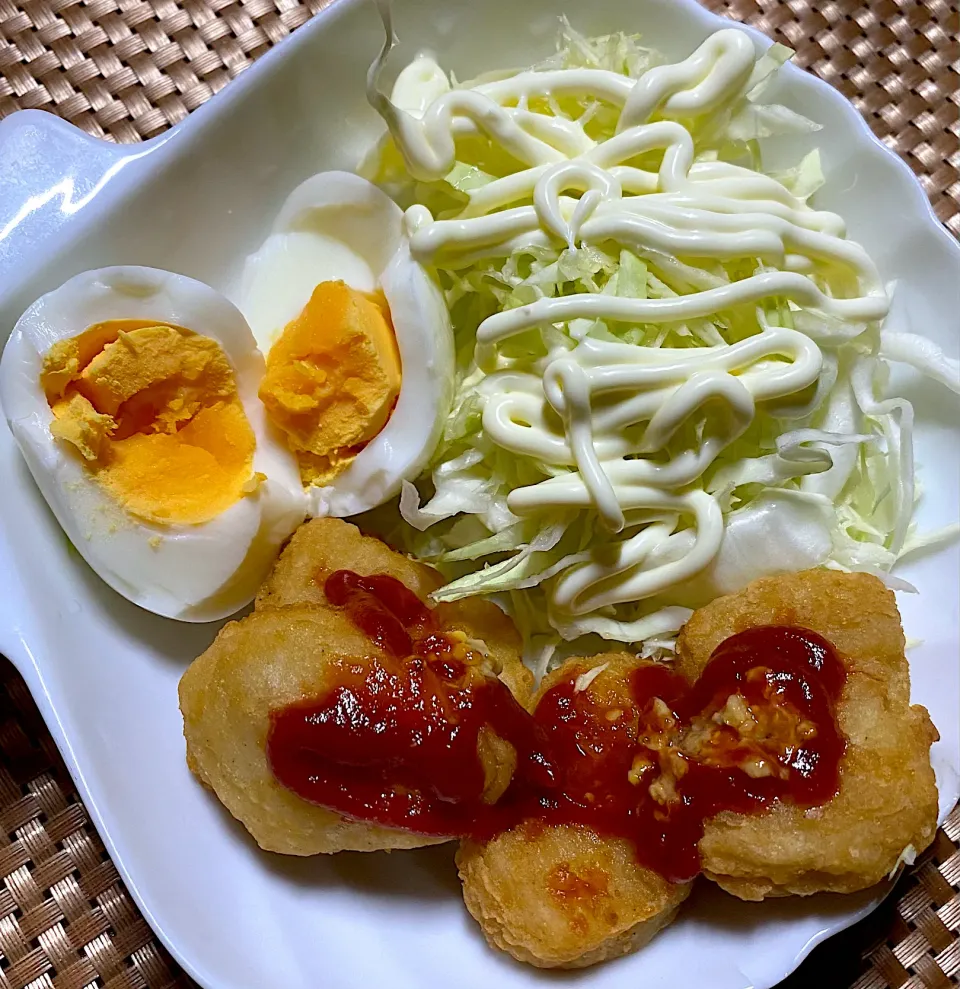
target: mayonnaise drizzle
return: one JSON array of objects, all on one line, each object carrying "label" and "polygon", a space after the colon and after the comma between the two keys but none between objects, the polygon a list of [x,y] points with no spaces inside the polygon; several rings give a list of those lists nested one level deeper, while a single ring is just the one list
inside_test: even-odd
[{"label": "mayonnaise drizzle", "polygon": [[[483,433],[499,447],[545,465],[553,476],[510,492],[508,510],[521,518],[549,511],[594,510],[611,535],[607,541],[550,567],[549,607],[559,618],[597,614],[592,629],[626,641],[667,631],[684,611],[673,607],[632,621],[616,622],[609,608],[658,595],[695,575],[715,558],[724,534],[719,499],[702,489],[702,477],[721,452],[751,426],[759,403],[789,398],[800,409],[819,388],[824,356],[810,335],[774,326],[739,342],[675,349],[620,344],[574,331],[576,320],[668,325],[709,317],[735,306],[753,306],[775,297],[819,315],[867,324],[885,316],[889,305],[876,267],[861,246],[846,239],[841,217],[809,207],[774,178],[723,161],[694,162],[694,142],[686,122],[730,105],[748,90],[758,61],[754,43],[742,30],[718,30],[683,62],[651,68],[637,80],[596,68],[532,70],[465,88],[447,89],[434,62],[420,58],[401,74],[390,100],[377,84],[394,39],[389,38],[368,77],[369,99],[384,118],[412,177],[423,182],[441,180],[454,168],[458,139],[480,133],[517,161],[516,171],[474,190],[459,215],[438,221],[422,204],[410,207],[404,216],[412,253],[420,262],[453,271],[485,258],[505,258],[524,246],[574,250],[583,245],[612,245],[675,259],[760,259],[765,269],[728,283],[703,271],[693,279],[694,292],[653,299],[586,293],[544,298],[488,316],[477,329],[475,361],[482,372]],[[598,144],[580,121],[530,111],[533,100],[565,97],[601,101],[620,113],[614,136]],[[778,440],[775,468],[800,474],[829,466],[831,433],[800,429]],[[521,333],[550,326],[566,327],[570,345],[555,347],[533,372],[515,368],[502,347]],[[840,272],[856,294],[840,297],[811,278],[823,265]],[[636,166],[636,159],[653,151],[661,154],[656,172]],[[752,468],[759,476],[766,468],[761,457]]]}]

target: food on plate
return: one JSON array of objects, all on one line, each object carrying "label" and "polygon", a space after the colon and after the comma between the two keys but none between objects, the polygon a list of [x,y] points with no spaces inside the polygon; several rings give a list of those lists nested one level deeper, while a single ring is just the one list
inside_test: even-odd
[{"label": "food on plate", "polygon": [[[769,86],[790,51],[778,44],[761,51],[752,36],[732,26],[718,31],[675,64],[624,33],[589,40],[565,23],[557,55],[528,68],[457,82],[426,54],[404,66],[389,93],[380,87],[395,41],[391,33],[369,76],[368,96],[389,131],[362,168],[404,205],[412,257],[437,272],[452,318],[458,353],[455,407],[428,475],[403,488],[397,535],[416,557],[435,563],[449,580],[432,597],[441,602],[478,594],[505,593],[540,671],[560,659],[566,644],[590,634],[655,651],[669,650],[690,609],[765,575],[822,565],[886,573],[919,539],[910,526],[916,495],[911,449],[913,417],[908,401],[880,396],[892,360],[909,362],[960,391],[958,368],[931,343],[884,325],[891,299],[868,249],[847,237],[844,221],[809,198],[823,182],[813,121],[769,100]],[[773,172],[762,158],[765,139],[783,133],[812,135],[813,150],[792,168]]]},{"label": "food on plate", "polygon": [[[256,610],[294,606],[329,606],[324,587],[324,579],[335,571],[346,568],[362,576],[380,574],[394,577],[423,601],[443,581],[434,569],[394,551],[378,538],[364,535],[356,526],[333,519],[316,519],[300,527],[285,548],[256,598]],[[434,607],[431,612],[446,631],[465,637],[464,641],[480,652],[520,702],[524,704],[533,692],[534,677],[522,661],[520,637],[511,619],[492,602],[477,598]]]},{"label": "food on plate", "polygon": [[[402,70],[387,99],[378,82],[395,40],[389,39],[370,76],[369,96],[389,130],[363,169],[405,209],[354,176],[315,176],[292,194],[266,244],[247,261],[241,302],[268,361],[260,396],[297,457],[312,513],[337,515],[381,504],[399,488],[398,518],[369,517],[406,555],[334,519],[317,519],[297,531],[258,594],[254,614],[228,629],[184,677],[184,692],[215,668],[225,685],[241,670],[259,685],[216,710],[183,704],[193,769],[210,783],[190,734],[205,737],[212,766],[233,766],[223,747],[237,724],[248,732],[259,786],[342,830],[304,844],[285,813],[271,816],[266,844],[241,782],[223,799],[266,847],[321,851],[458,838],[464,901],[492,945],[538,967],[582,967],[637,950],[673,919],[700,872],[741,898],[862,889],[889,874],[906,848],[923,849],[936,829],[936,792],[928,752],[936,734],[923,708],[911,708],[899,615],[880,579],[841,570],[888,572],[915,537],[910,404],[876,397],[891,360],[906,360],[946,381],[947,359],[881,330],[890,300],[868,252],[847,237],[842,219],[808,202],[822,179],[816,151],[786,173],[765,170],[756,139],[776,131],[814,131],[816,124],[760,98],[787,53],[778,46],[762,54],[740,30],[720,30],[676,66],[624,35],[585,40],[567,26],[558,56],[532,69],[456,84],[426,55]],[[433,394],[417,454],[368,489],[358,469],[399,422],[410,369],[385,255],[402,256],[439,310],[448,307],[456,341],[453,412]],[[324,624],[309,676],[285,668]],[[568,658],[598,637],[634,650]],[[256,717],[239,715],[246,696],[255,696]]]},{"label": "food on plate", "polygon": [[18,321],[0,361],[0,395],[5,415],[36,482],[65,532],[93,569],[119,593],[150,611],[188,621],[207,621],[229,615],[251,599],[283,542],[304,518],[305,501],[293,457],[272,435],[256,395],[264,363],[242,314],[215,290],[184,276],[142,267],[114,267],[79,274],[33,304]]},{"label": "food on plate", "polygon": [[4,351],[0,400],[29,467],[70,539],[98,574],[122,595],[157,614],[189,621],[221,619],[249,602],[284,541],[307,514],[346,516],[375,507],[397,493],[403,481],[419,475],[438,441],[454,388],[452,339],[445,304],[429,275],[410,255],[399,207],[365,179],[333,171],[306,180],[289,198],[266,245],[247,262],[245,302],[255,333],[238,310],[214,289],[183,276],[147,268],[121,267],[83,273],[37,301],[20,319]]},{"label": "food on plate", "polygon": [[[897,745],[923,768],[915,793],[918,805],[879,858],[881,871],[829,877],[790,856],[789,819],[808,826],[811,849],[831,832],[822,823],[836,819],[840,846],[853,861],[868,842],[862,824],[872,813],[901,814],[904,800],[878,790],[876,799],[864,799],[863,789],[850,786],[850,771],[870,745],[847,735],[844,714],[860,687],[848,657],[823,636],[852,624],[849,609],[836,610],[829,591],[837,585],[849,601],[857,596],[863,578],[888,594],[874,578],[827,573],[819,602],[822,636],[808,627],[799,577],[816,586],[819,574],[766,579],[723,601],[731,617],[696,667],[681,660],[674,668],[623,653],[569,660],[544,678],[531,707],[556,771],[557,786],[518,806],[516,825],[491,839],[464,841],[458,858],[467,906],[491,942],[519,958],[544,966],[580,966],[635,949],[669,921],[700,871],[717,880],[707,854],[719,826],[733,822],[750,833],[736,853],[759,859],[769,848],[781,872],[780,894],[862,888],[887,875],[907,842],[925,848],[936,829],[936,794],[928,759],[932,728],[922,708],[909,711],[907,697],[890,698],[897,728],[910,713],[923,729],[918,740]],[[744,607],[763,583],[768,608],[751,623],[740,621]],[[710,625],[711,605],[697,612],[681,634],[681,651],[687,635]],[[902,663],[902,639],[894,607],[893,626],[880,630]],[[603,864],[587,879],[585,845]],[[645,892],[645,898],[608,892],[619,883]],[[752,888],[718,878],[722,885],[741,896]],[[619,855],[623,842],[633,851],[624,861]],[[572,874],[565,886],[557,883],[559,873]],[[828,852],[819,861],[824,869],[831,864]]]},{"label": "food on plate", "polygon": [[180,693],[190,767],[267,850],[299,855],[409,847],[460,837],[457,859],[466,904],[491,944],[537,967],[582,967],[637,950],[672,920],[700,871],[741,898],[862,889],[890,874],[905,847],[924,850],[936,829],[937,796],[928,751],[937,735],[924,709],[910,706],[903,638],[892,594],[871,576],[819,570],[767,578],[695,612],[680,634],[678,661],[672,665],[623,652],[569,659],[544,677],[534,694],[509,619],[488,602],[424,603],[439,576],[339,519],[317,519],[299,528],[258,596],[254,613],[227,626],[182,677]]},{"label": "food on plate", "polygon": [[286,434],[288,445],[295,451],[306,483],[315,483],[320,477],[335,476],[343,467],[342,457],[354,458],[356,449],[370,442],[382,429],[392,412],[400,391],[401,365],[395,337],[381,304],[338,280],[319,283],[300,315],[289,323],[268,354],[266,373],[258,391],[272,421]]},{"label": "food on plate", "polygon": [[300,702],[305,695],[319,695],[337,681],[343,652],[367,655],[372,651],[367,638],[339,613],[318,608],[291,608],[257,613],[224,626],[213,645],[191,665],[180,682],[180,697],[189,766],[200,781],[213,790],[227,809],[241,822],[264,850],[294,855],[310,855],[347,850],[363,851],[421,846],[435,839],[347,819],[306,801],[282,785],[272,773],[265,748],[273,708]]},{"label": "food on plate", "polygon": [[543,968],[582,968],[637,951],[674,919],[692,884],[674,884],[637,863],[633,845],[626,839],[602,837],[588,828],[575,825],[557,825],[541,828],[518,826],[483,844],[463,842],[457,856],[465,903],[491,945],[521,961]]},{"label": "food on plate", "polygon": [[401,209],[378,188],[355,174],[332,171],[311,176],[289,195],[265,243],[246,262],[239,288],[239,303],[267,360],[267,371],[259,392],[272,422],[279,428],[297,459],[312,515],[348,516],[376,507],[397,494],[403,481],[413,479],[425,468],[440,436],[453,396],[454,354],[447,308],[437,286],[419,262],[411,257]]},{"label": "food on plate", "polygon": [[756,581],[741,593],[718,599],[695,613],[680,633],[676,670],[692,680],[703,675],[731,635],[770,625],[802,626],[830,642],[844,666],[845,680],[837,707],[837,723],[845,742],[836,797],[812,810],[782,801],[762,816],[725,812],[708,821],[699,847],[704,874],[743,899],[829,891],[848,892],[875,884],[891,873],[908,846],[918,853],[929,845],[936,831],[937,793],[929,748],[938,736],[925,708],[910,704],[909,675],[900,620],[893,594],[871,575],[814,570]]},{"label": "food on plate", "polygon": [[[579,968],[635,951],[672,921],[700,873],[742,899],[864,889],[892,872],[906,851],[926,848],[936,829],[937,794],[929,749],[938,736],[924,707],[913,706],[891,568],[905,552],[957,533],[915,534],[911,404],[881,396],[891,361],[907,362],[960,392],[956,367],[931,344],[885,324],[891,300],[870,254],[810,198],[823,181],[816,149],[786,172],[765,167],[760,141],[777,133],[813,133],[818,125],[763,96],[788,52],[726,27],[674,65],[626,34],[584,39],[565,22],[557,56],[529,68],[458,83],[424,54],[401,71],[387,97],[379,85],[396,38],[389,36],[369,75],[368,96],[388,129],[359,174],[323,171],[295,188],[235,286],[239,309],[211,287],[173,273],[127,266],[83,273],[37,301],[20,319],[0,361],[0,401],[36,482],[71,541],[105,582],[145,609],[190,622],[224,618],[256,597],[253,612],[224,626],[179,682],[188,766],[265,850],[292,855],[413,848],[456,839],[464,901],[491,944],[536,967]],[[370,511],[362,525],[387,532],[399,551],[341,519]]]},{"label": "food on plate", "polygon": [[457,855],[466,906],[492,945],[538,967],[583,967],[638,950],[673,919],[692,886],[691,881],[673,882],[642,862],[639,847],[647,838],[635,817],[648,784],[634,766],[644,734],[645,712],[639,711],[631,678],[639,671],[651,671],[655,680],[673,678],[664,668],[627,654],[606,654],[591,660],[571,660],[545,677],[530,707],[548,739],[548,750],[560,769],[560,793],[532,800],[519,810],[520,822],[487,840],[464,840]]},{"label": "food on plate", "polygon": [[534,694],[509,619],[490,602],[424,603],[440,577],[340,519],[316,519],[297,530],[258,597],[254,614],[228,625],[182,677],[180,692],[189,765],[265,849],[297,855],[410,847],[456,838],[465,903],[491,944],[539,967],[582,967],[637,950],[672,920],[700,871],[741,898],[862,889],[887,876],[906,847],[923,850],[935,832],[937,799],[928,750],[937,735],[924,709],[911,706],[902,634],[893,597],[875,577],[822,570],[767,578],[697,611],[681,632],[678,661],[672,665],[621,652],[568,660],[545,676]]},{"label": "food on plate", "polygon": [[304,525],[280,558],[275,575],[252,615],[227,625],[181,678],[180,697],[190,767],[266,850],[298,855],[420,846],[460,833],[459,817],[494,804],[516,773],[524,773],[524,751],[533,747],[521,706],[505,683],[528,697],[532,679],[520,661],[519,638],[492,603],[428,610],[419,596],[432,583],[428,568],[411,562],[341,520],[323,519]]}]

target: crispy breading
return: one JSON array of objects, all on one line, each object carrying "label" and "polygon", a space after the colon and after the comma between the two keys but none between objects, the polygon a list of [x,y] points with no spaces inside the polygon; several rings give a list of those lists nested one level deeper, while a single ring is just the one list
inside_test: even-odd
[{"label": "crispy breading", "polygon": [[[603,837],[583,826],[526,822],[486,842],[462,841],[457,857],[465,903],[491,945],[507,952],[516,959],[543,968],[581,968],[630,953],[645,945],[654,935],[672,921],[693,884],[673,884],[638,863],[632,844],[624,839]],[[595,701],[610,711],[629,696],[628,675],[643,662],[630,654],[620,653],[571,660],[544,678],[530,708],[556,683],[578,675]],[[590,671],[606,666],[591,679]]]},{"label": "crispy breading", "polygon": [[805,626],[833,644],[848,675],[837,713],[839,726],[847,741],[838,795],[822,807],[803,809],[787,803],[776,804],[767,815],[751,816],[726,812],[707,822],[700,848],[704,874],[741,899],[760,900],[764,897],[825,891],[850,892],[870,886],[889,874],[907,845],[921,852],[934,839],[938,798],[928,750],[938,736],[925,708],[909,704],[909,673],[904,651],[904,639],[894,595],[874,576],[813,570],[758,580],[739,593],[719,598],[694,614],[679,636],[677,670],[691,680],[700,675],[715,648],[726,638],[748,628],[769,624]]},{"label": "crispy breading", "polygon": [[[337,519],[321,519],[302,526],[287,545],[259,596],[254,614],[224,627],[211,647],[194,662],[181,679],[180,698],[189,767],[246,827],[265,850],[297,855],[417,847],[447,840],[352,821],[300,798],[275,780],[265,753],[271,711],[320,695],[333,686],[337,660],[344,656],[383,659],[383,654],[340,610],[330,607],[323,592],[323,577],[340,568],[394,576],[422,598],[442,581],[436,572],[397,553],[377,539],[361,535],[356,527]],[[433,611],[445,632],[461,630],[476,649],[484,652],[484,671],[500,677],[523,704],[529,702],[533,681],[521,658],[521,639],[510,619],[491,603],[479,602],[439,606]],[[513,748],[483,729],[478,751],[488,778],[487,792],[493,800],[508,786],[517,759]]]},{"label": "crispy breading", "polygon": [[348,568],[362,575],[378,573],[389,574],[402,582],[422,599],[442,584],[442,579],[436,571],[394,551],[376,537],[364,535],[356,526],[340,519],[320,518],[307,522],[299,527],[285,546],[272,571],[257,593],[255,608],[261,610],[292,605],[313,605],[326,607],[327,603],[323,588],[324,577],[337,569]]},{"label": "crispy breading", "polygon": [[[397,553],[376,537],[363,535],[357,527],[340,519],[325,518],[309,521],[295,532],[257,596],[256,611],[293,605],[327,606],[323,590],[324,578],[337,569],[350,569],[362,575],[387,574],[399,580],[423,599],[444,582],[435,569]],[[462,631],[489,660],[492,669],[520,702],[526,704],[533,690],[534,678],[522,661],[522,640],[511,619],[493,603],[478,597],[455,602],[436,605],[433,613],[445,629]]]},{"label": "crispy breading", "polygon": [[468,841],[462,842],[457,858],[466,906],[480,925],[488,942],[519,960],[543,968],[581,968],[630,953],[645,945],[655,934],[672,921],[691,884],[675,885],[637,864],[631,843],[623,839],[603,838],[585,827],[563,825],[543,827],[517,827],[482,845]]},{"label": "crispy breading", "polygon": [[320,694],[329,688],[333,662],[342,655],[377,656],[379,651],[342,615],[332,610],[291,607],[257,613],[223,627],[213,644],[186,670],[179,687],[188,764],[197,777],[214,791],[225,806],[245,826],[264,850],[294,855],[310,855],[348,850],[366,851],[424,846],[443,840],[351,821],[301,798],[277,782],[267,761],[266,744],[272,710]]}]

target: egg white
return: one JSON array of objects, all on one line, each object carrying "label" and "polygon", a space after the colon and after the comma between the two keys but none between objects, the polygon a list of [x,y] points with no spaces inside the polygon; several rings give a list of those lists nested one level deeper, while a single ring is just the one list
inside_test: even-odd
[{"label": "egg white", "polygon": [[380,505],[398,493],[403,480],[415,478],[425,467],[438,441],[452,403],[454,383],[454,346],[447,308],[440,290],[425,269],[411,257],[401,209],[372,183],[352,173],[333,171],[313,175],[292,192],[280,211],[272,231],[260,249],[246,260],[239,291],[240,305],[262,350],[267,353],[287,323],[299,314],[320,282],[340,279],[359,291],[381,290],[385,296],[398,343],[402,376],[398,402],[385,427],[330,484],[307,489],[308,515],[347,517]]},{"label": "egg white", "polygon": [[[122,266],[81,273],[34,303],[18,321],[0,359],[0,403],[33,477],[64,531],[92,569],[117,592],[152,613],[189,622],[211,621],[229,615],[249,602],[265,577],[281,545],[305,517],[305,500],[295,459],[274,434],[256,394],[265,365],[244,317],[228,300],[207,285],[181,275],[146,267]],[[143,319],[174,324],[218,341],[234,369],[239,397],[257,441],[252,470],[267,476],[258,488],[209,521],[198,525],[164,525],[139,519],[124,510],[50,431],[53,415],[39,381],[44,357],[55,342],[78,335],[92,324],[113,319]]]}]

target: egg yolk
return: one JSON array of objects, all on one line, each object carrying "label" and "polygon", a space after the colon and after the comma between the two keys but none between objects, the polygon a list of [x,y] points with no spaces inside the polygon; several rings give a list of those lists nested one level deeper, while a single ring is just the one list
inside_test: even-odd
[{"label": "egg yolk", "polygon": [[319,283],[301,314],[287,325],[266,358],[267,369],[258,392],[272,421],[286,434],[288,446],[297,455],[303,484],[324,484],[336,476],[385,425],[400,393],[401,367],[396,340],[385,306],[339,281]]},{"label": "egg yolk", "polygon": [[56,343],[45,356],[40,381],[54,415],[50,433],[76,450],[93,476],[125,510],[144,519],[167,524],[200,524],[217,516],[251,490],[255,437],[239,399],[233,370],[217,341],[178,327],[133,320],[114,320],[96,324],[78,336]]}]

